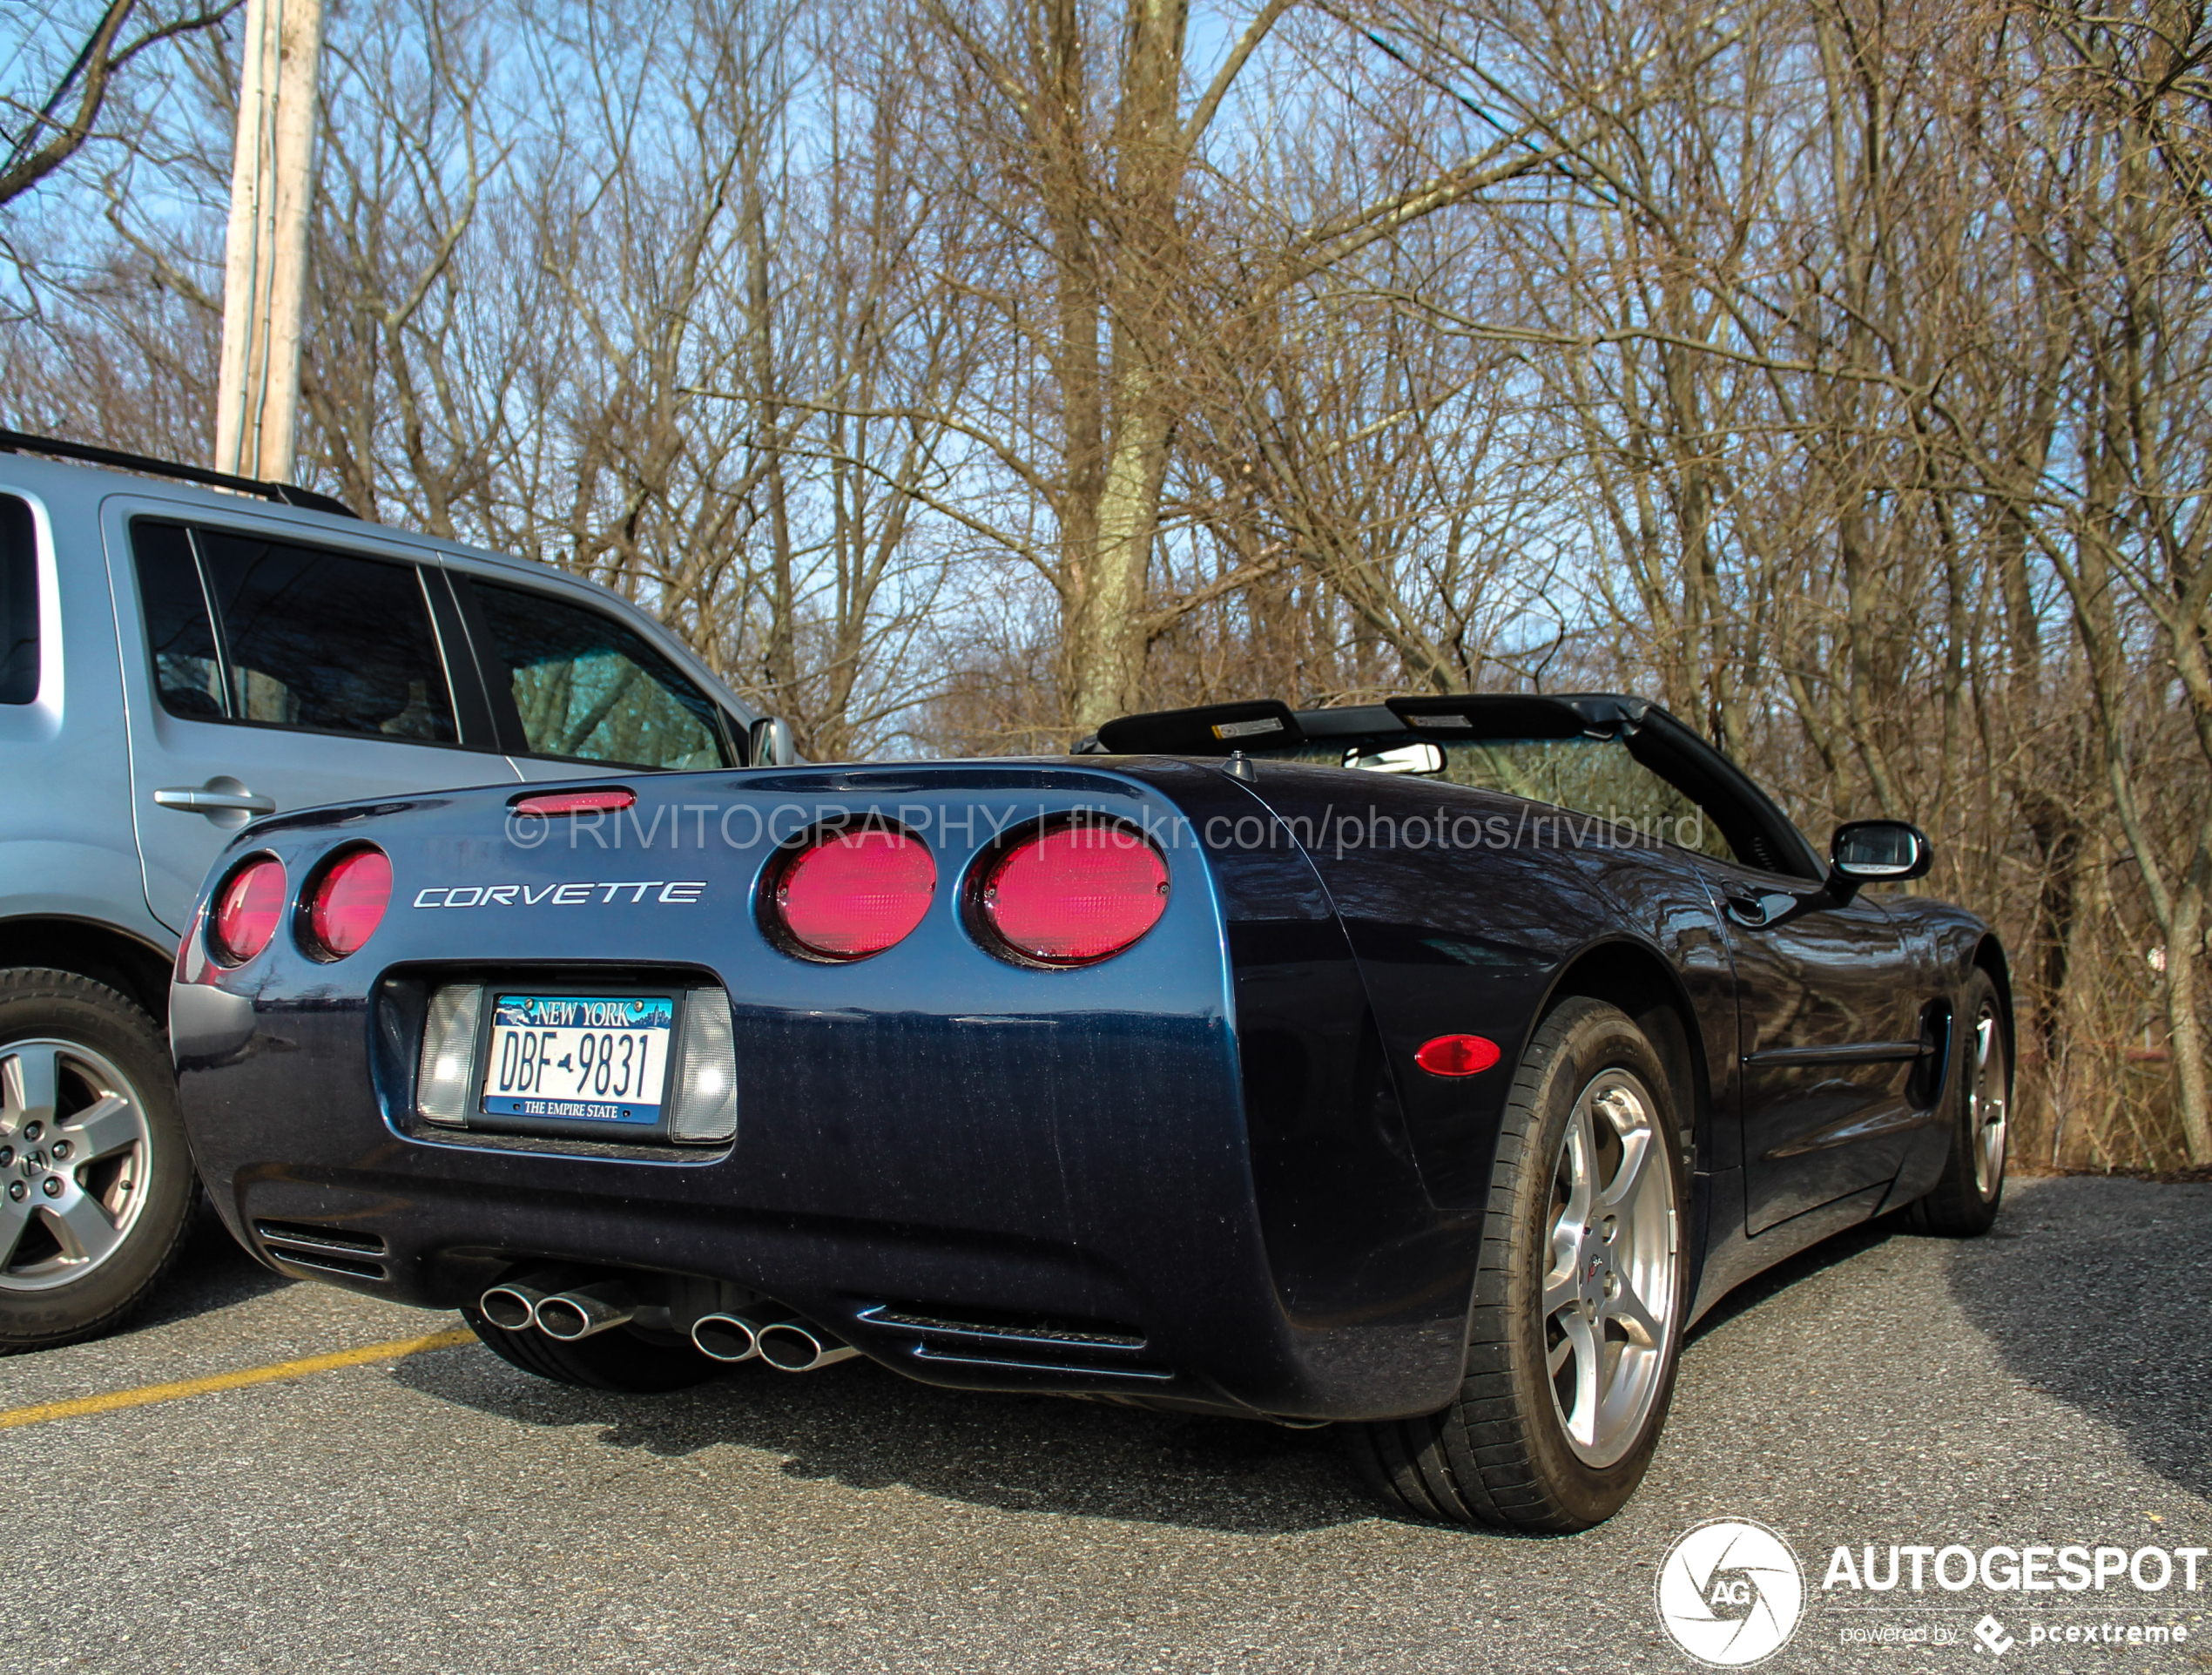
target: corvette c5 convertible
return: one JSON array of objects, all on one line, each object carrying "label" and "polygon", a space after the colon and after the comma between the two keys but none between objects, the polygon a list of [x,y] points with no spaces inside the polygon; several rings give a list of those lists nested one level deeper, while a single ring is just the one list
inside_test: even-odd
[{"label": "corvette c5 convertible", "polygon": [[641,1392],[867,1357],[919,1381],[1338,1426],[1368,1482],[1401,1514],[1552,1530],[1591,1525],[1631,1495],[1658,1441],[1686,1328],[1743,1279],[1848,1225],[1899,1209],[1932,1233],[1981,1232],[2001,1195],[2013,1032],[2004,952],[1977,917],[1889,888],[1926,872],[1927,840],[1894,821],[1844,826],[1824,861],[1766,794],[1689,727],[1633,698],[1492,695],[1298,712],[1266,701],[1123,718],[1069,758],[605,775],[576,784],[438,793],[291,814],[246,827],[220,862],[179,956],[171,1014],[186,1119],[202,1174],[233,1232],[280,1272],[462,1315],[509,1362],[553,1380]]}]

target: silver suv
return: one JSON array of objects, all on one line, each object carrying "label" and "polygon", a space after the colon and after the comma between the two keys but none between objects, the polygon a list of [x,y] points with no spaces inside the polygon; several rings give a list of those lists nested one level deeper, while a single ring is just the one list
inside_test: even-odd
[{"label": "silver suv", "polygon": [[196,1190],[164,1033],[169,966],[205,873],[237,827],[260,814],[381,794],[588,775],[597,765],[687,770],[790,759],[787,730],[753,715],[662,626],[619,596],[540,565],[372,525],[307,492],[0,430],[0,773],[12,788],[0,812],[0,1353],[55,1344],[107,1329],[147,1294],[181,1249]]}]

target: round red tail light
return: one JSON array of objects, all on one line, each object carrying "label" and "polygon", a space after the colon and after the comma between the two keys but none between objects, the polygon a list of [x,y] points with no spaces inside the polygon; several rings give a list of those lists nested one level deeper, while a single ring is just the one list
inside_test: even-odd
[{"label": "round red tail light", "polygon": [[211,950],[222,963],[237,965],[252,959],[269,943],[281,918],[286,895],[286,875],[280,861],[266,856],[253,860],[233,875],[219,893],[209,931]]},{"label": "round red tail light", "polygon": [[872,831],[823,837],[786,866],[775,888],[774,905],[784,929],[806,954],[836,960],[856,959],[880,953],[907,937],[927,915],[937,878],[934,859],[923,842],[902,833]]},{"label": "round red tail light", "polygon": [[1082,964],[1103,960],[1131,945],[1148,932],[1164,912],[1169,886],[1167,868],[1157,850],[1133,831],[1117,827],[1078,827],[1049,831],[1012,847],[991,868],[983,883],[979,902],[985,920],[1008,947],[1027,958],[1051,964]]},{"label": "round red tail light", "polygon": [[388,906],[392,886],[392,870],[388,858],[380,849],[364,848],[350,851],[325,869],[309,893],[307,918],[308,951],[328,960],[342,959],[361,949],[376,930]]}]

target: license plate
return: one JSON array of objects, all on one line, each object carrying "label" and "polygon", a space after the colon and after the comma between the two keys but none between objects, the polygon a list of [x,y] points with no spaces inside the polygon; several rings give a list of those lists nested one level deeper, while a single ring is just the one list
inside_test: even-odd
[{"label": "license plate", "polygon": [[486,1114],[516,1118],[653,1125],[661,1120],[674,1017],[673,1000],[667,996],[620,997],[509,994],[496,995],[482,1097]]}]

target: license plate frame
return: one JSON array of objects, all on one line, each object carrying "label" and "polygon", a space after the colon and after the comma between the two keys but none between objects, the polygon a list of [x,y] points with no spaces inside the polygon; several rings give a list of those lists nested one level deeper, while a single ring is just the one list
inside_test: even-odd
[{"label": "license plate frame", "polygon": [[[686,990],[674,986],[637,987],[617,983],[523,982],[486,983],[468,1126],[485,1131],[583,1138],[617,1143],[651,1143],[666,1138],[678,1085]],[[502,1030],[556,1032],[570,1057],[565,1076],[574,1077],[577,1037],[607,1037],[617,1030],[646,1039],[658,1058],[658,1099],[602,1098],[595,1089],[563,1089],[560,1061],[553,1061],[554,1087],[534,1075],[526,1089],[511,1072],[505,1086],[500,1087]],[[502,1016],[512,1009],[536,1009],[536,1019]],[[611,1009],[621,1009],[633,1022],[616,1024]],[[555,1008],[579,1009],[560,1023]]]}]

